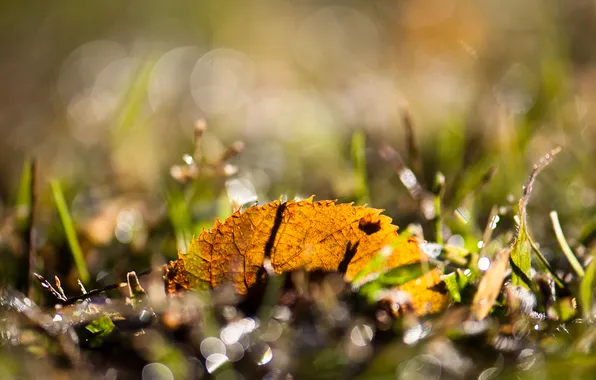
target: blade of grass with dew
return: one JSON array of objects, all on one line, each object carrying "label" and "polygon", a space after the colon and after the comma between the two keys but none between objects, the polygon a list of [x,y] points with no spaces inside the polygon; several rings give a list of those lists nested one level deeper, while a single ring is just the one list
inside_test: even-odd
[{"label": "blade of grass with dew", "polygon": [[424,187],[423,163],[421,154],[420,153],[420,149],[417,143],[416,139],[414,123],[411,114],[407,108],[406,108],[401,111],[402,117],[402,122],[404,127],[407,151],[408,164],[413,172],[419,180],[420,184]]},{"label": "blade of grass with dew", "polygon": [[579,277],[585,277],[585,272],[582,266],[573,252],[566,239],[564,235],[559,221],[557,211],[551,211],[549,215],[550,216],[555,234],[560,246],[573,269]]},{"label": "blade of grass with dew", "polygon": [[562,149],[557,147],[543,157],[534,167],[530,175],[522,195],[518,204],[518,210],[519,224],[517,237],[512,246],[511,254],[512,272],[512,285],[521,286],[531,290],[531,247],[528,238],[529,235],[527,223],[527,207],[532,191],[535,180],[537,176],[553,159]]},{"label": "blade of grass with dew", "polygon": [[586,269],[585,276],[581,279],[579,293],[579,300],[583,315],[584,319],[590,319],[592,312],[592,303],[594,295],[594,290],[596,275],[596,260],[594,255],[596,252],[592,251],[592,260]]},{"label": "blade of grass with dew", "polygon": [[74,224],[69,212],[63,193],[60,183],[56,180],[52,180],[50,184],[56,206],[58,210],[61,221],[63,225],[65,234],[81,281],[88,284],[90,279],[90,277],[83,254],[78,241]]},{"label": "blade of grass with dew", "polygon": [[365,155],[366,151],[366,143],[363,131],[359,130],[352,134],[351,147],[351,153],[356,179],[356,192],[355,197],[359,204],[366,204],[370,202],[366,168],[366,159]]}]

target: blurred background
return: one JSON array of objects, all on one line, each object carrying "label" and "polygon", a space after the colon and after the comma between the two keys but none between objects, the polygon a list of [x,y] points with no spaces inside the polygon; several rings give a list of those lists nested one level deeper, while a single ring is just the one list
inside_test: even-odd
[{"label": "blurred background", "polygon": [[[209,227],[217,215],[225,216],[231,200],[241,203],[316,194],[318,199],[365,202],[384,209],[400,226],[425,219],[392,166],[378,154],[385,143],[399,153],[423,186],[430,189],[437,171],[445,174],[445,219],[456,224],[455,210],[467,201],[475,230],[483,230],[492,205],[510,205],[518,198],[534,163],[556,146],[564,147],[556,162],[540,176],[529,210],[532,230],[549,255],[549,244],[556,248],[547,213],[557,209],[569,240],[590,239],[596,199],[594,111],[596,99],[596,50],[594,46],[596,3],[592,1],[434,0],[402,1],[226,1],[28,2],[5,0],[0,7],[0,193],[4,230],[1,243],[4,254],[26,260],[23,245],[10,239],[9,219],[18,218],[19,190],[25,160],[35,158],[39,168],[38,243],[45,273],[68,273],[72,267],[48,181],[60,180],[91,271],[96,281],[121,279],[124,271],[148,266],[154,253],[170,259],[196,229],[179,234],[184,217]],[[172,167],[188,165],[195,148],[193,125],[202,118],[208,126],[200,141],[201,160],[217,162],[236,141],[243,142],[243,150],[226,161],[225,176],[195,187],[191,195],[171,177]],[[408,152],[407,114],[411,118],[414,142],[421,154],[418,164]],[[362,138],[364,170],[355,165],[354,142]],[[194,199],[189,211],[176,201]],[[6,271],[13,276],[23,268],[16,264]]]}]

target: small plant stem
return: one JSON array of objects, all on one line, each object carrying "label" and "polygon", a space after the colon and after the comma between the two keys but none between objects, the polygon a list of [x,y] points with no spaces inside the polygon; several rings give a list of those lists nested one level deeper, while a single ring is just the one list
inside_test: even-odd
[{"label": "small plant stem", "polygon": [[369,202],[369,193],[366,170],[366,144],[364,132],[360,131],[353,132],[351,144],[351,152],[355,175],[356,175],[356,197],[359,204],[364,204]]},{"label": "small plant stem", "polygon": [[485,227],[483,234],[482,239],[483,244],[478,253],[479,256],[481,256],[492,239],[492,235],[495,227],[495,219],[498,215],[498,207],[494,204],[489,215],[488,222]]},{"label": "small plant stem", "polygon": [[35,274],[37,267],[37,255],[36,242],[37,238],[36,221],[36,215],[38,192],[37,188],[38,178],[38,164],[35,158],[31,161],[30,168],[30,205],[28,225],[27,232],[28,232],[29,264],[29,275],[28,290],[27,294],[30,299],[34,299],[34,295],[35,293],[33,285],[36,279]]},{"label": "small plant stem", "polygon": [[402,120],[404,125],[408,155],[409,164],[412,170],[418,178],[422,186],[424,186],[422,157],[420,153],[420,150],[416,141],[416,138],[414,130],[414,124],[409,110],[405,109],[402,112]]},{"label": "small plant stem", "polygon": [[54,180],[50,183],[55,203],[59,213],[64,229],[66,237],[82,283],[89,283],[90,277],[77,237],[73,221],[71,217],[59,182]]},{"label": "small plant stem", "polygon": [[445,188],[445,178],[442,173],[438,172],[435,177],[435,181],[433,191],[434,195],[433,199],[435,216],[434,219],[435,235],[436,241],[439,245],[444,243],[443,231],[442,216],[442,200]]},{"label": "small plant stem", "polygon": [[569,245],[563,233],[559,220],[558,215],[556,211],[551,211],[549,215],[551,219],[554,231],[558,241],[564,253],[572,267],[580,278],[585,276],[585,272]]}]

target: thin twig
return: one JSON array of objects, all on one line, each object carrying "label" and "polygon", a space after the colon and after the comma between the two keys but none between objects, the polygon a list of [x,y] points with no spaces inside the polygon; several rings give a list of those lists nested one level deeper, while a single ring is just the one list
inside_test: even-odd
[{"label": "thin twig", "polygon": [[418,145],[415,137],[414,126],[411,115],[408,109],[402,109],[402,118],[405,129],[406,144],[407,148],[409,164],[413,171],[419,179],[419,180],[424,187],[423,168],[423,164],[422,159]]},{"label": "thin twig", "polygon": [[[80,300],[89,298],[107,291],[119,288],[129,286],[125,281],[120,283],[110,284],[98,289],[95,289],[84,293],[77,296],[71,297],[61,302],[64,305],[69,305],[74,303]],[[153,269],[147,269],[137,274],[138,277],[144,276],[153,272]]]},{"label": "thin twig", "polygon": [[67,299],[62,292],[57,291],[44,277],[34,272],[33,271],[32,276],[35,278],[40,282],[42,287],[46,289],[55,297],[60,301],[66,301]]},{"label": "thin twig", "polygon": [[206,123],[203,119],[199,119],[195,124],[194,129],[194,141],[195,149],[193,155],[195,162],[202,162],[201,141],[203,135],[207,128]]},{"label": "thin twig", "polygon": [[498,207],[494,204],[490,212],[487,224],[486,223],[485,229],[483,233],[482,240],[483,244],[478,254],[480,256],[482,256],[487,246],[492,239],[492,235],[495,227],[495,219],[498,215]]}]

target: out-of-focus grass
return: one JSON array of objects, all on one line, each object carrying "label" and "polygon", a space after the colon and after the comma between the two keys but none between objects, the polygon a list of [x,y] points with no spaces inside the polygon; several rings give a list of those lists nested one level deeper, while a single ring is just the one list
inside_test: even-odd
[{"label": "out-of-focus grass", "polygon": [[90,279],[90,275],[86,265],[85,258],[78,240],[75,226],[68,209],[60,183],[56,180],[51,182],[51,187],[56,207],[59,213],[64,230],[78,273],[80,280],[85,284],[89,284]]}]

